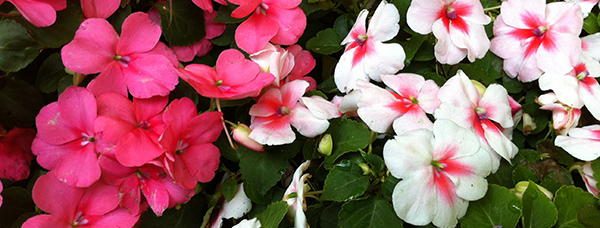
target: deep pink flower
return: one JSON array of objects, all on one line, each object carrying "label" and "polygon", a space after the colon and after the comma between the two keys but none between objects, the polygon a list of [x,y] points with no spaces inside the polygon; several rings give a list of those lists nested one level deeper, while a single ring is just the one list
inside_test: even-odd
[{"label": "deep pink flower", "polygon": [[[212,4],[212,0],[192,0],[192,2],[200,8],[206,12],[204,13],[210,13],[214,12],[213,6]],[[224,0],[213,0],[216,2],[222,5],[227,5],[227,2]]]},{"label": "deep pink flower", "polygon": [[137,222],[139,215],[131,214],[124,209],[118,208],[119,202],[119,193],[116,187],[105,185],[100,182],[86,189],[73,187],[65,184],[59,181],[51,175],[45,175],[38,178],[33,188],[33,199],[37,207],[49,214],[36,215],[28,220],[23,224],[23,228],[53,227],[61,228],[84,227],[132,227]]},{"label": "deep pink flower", "polygon": [[121,3],[121,0],[80,0],[80,1],[84,16],[87,18],[103,18],[105,19],[111,16],[119,7]]},{"label": "deep pink flower", "polygon": [[84,88],[76,87],[69,87],[58,97],[58,101],[45,106],[36,117],[37,135],[33,142],[32,149],[33,153],[37,156],[37,160],[40,165],[47,169],[61,181],[72,186],[83,187],[87,187],[91,185],[100,178],[100,169],[97,159],[98,156],[96,146],[101,135],[97,134],[95,127],[95,123],[97,115],[97,107],[96,100],[91,92]]},{"label": "deep pink flower", "polygon": [[214,178],[215,172],[219,166],[220,153],[219,148],[212,144],[217,140],[222,130],[221,119],[222,114],[219,112],[207,112],[199,115],[195,105],[192,100],[184,97],[183,99],[175,100],[166,108],[162,116],[166,126],[165,132],[160,141],[163,147],[166,152],[163,160],[164,165],[171,174],[175,182],[189,189],[193,189],[198,182],[208,182]]},{"label": "deep pink flower", "polygon": [[[56,11],[64,10],[67,6],[67,0],[6,0],[14,5],[24,18],[37,27],[47,27],[55,23],[56,19]],[[0,5],[6,1],[4,0],[0,0]]]},{"label": "deep pink flower", "polygon": [[240,24],[235,33],[236,44],[243,50],[251,54],[263,49],[270,40],[273,44],[290,45],[296,43],[306,28],[306,16],[300,6],[301,0],[230,0],[229,2],[240,6],[232,12],[231,16],[235,18],[243,18],[249,15],[251,16]]},{"label": "deep pink flower", "polygon": [[234,99],[238,99],[257,96],[263,88],[273,82],[274,78],[271,74],[262,72],[257,64],[245,58],[242,53],[234,49],[224,50],[220,55],[214,68],[200,64],[192,64],[185,67],[185,71],[182,78],[190,84],[200,95],[211,98]]},{"label": "deep pink flower", "polygon": [[100,161],[103,172],[103,180],[118,187],[121,198],[121,206],[128,209],[131,214],[138,214],[144,211],[147,203],[156,215],[161,216],[166,209],[188,201],[195,194],[194,189],[187,189],[177,184],[167,173],[163,168],[152,164],[147,164],[140,167],[125,167],[110,156],[103,156]]},{"label": "deep pink flower", "polygon": [[[97,127],[107,139],[113,139],[115,158],[122,164],[129,167],[140,166],[162,155],[164,151],[160,146],[159,139],[164,130],[164,125],[161,115],[168,101],[167,97],[154,97],[147,99],[134,99],[133,102],[127,98],[118,94],[112,93],[101,95],[98,99],[98,121],[101,125]],[[104,148],[110,148],[111,146],[105,144]]]},{"label": "deep pink flower", "polygon": [[220,36],[224,33],[226,28],[225,24],[215,22],[214,19],[218,13],[214,12],[210,13],[205,11],[204,15],[205,35],[203,39],[190,46],[176,46],[172,47],[179,60],[185,62],[189,62],[193,60],[195,56],[201,57],[207,54],[211,50],[213,46],[210,40]]},{"label": "deep pink flower", "polygon": [[26,179],[29,175],[30,171],[30,164],[33,157],[31,146],[33,140],[35,136],[35,132],[33,129],[17,128],[12,129],[6,134],[2,134],[2,129],[0,126],[0,178],[5,179],[9,179],[15,181]]},{"label": "deep pink flower", "polygon": [[566,73],[572,69],[572,65],[578,61],[581,53],[581,42],[579,35],[582,29],[583,22],[581,10],[576,4],[563,2],[554,2],[547,5],[545,0],[531,0],[527,1],[517,0],[502,1],[501,13],[496,19],[494,25],[494,37],[491,43],[491,51],[505,60],[504,69],[510,76],[515,77],[522,81],[528,82],[538,79],[543,72]]},{"label": "deep pink flower", "polygon": [[108,92],[115,92],[126,96],[128,90],[135,98],[147,98],[158,95],[164,96],[174,89],[178,81],[177,72],[167,57],[151,52],[158,44],[161,34],[160,24],[152,21],[148,14],[139,12],[130,15],[123,23],[121,37],[117,34],[109,22],[103,19],[89,19],[83,22],[77,31],[74,40],[62,48],[62,60],[67,68],[78,73],[87,74],[101,73],[87,87],[97,95]]}]

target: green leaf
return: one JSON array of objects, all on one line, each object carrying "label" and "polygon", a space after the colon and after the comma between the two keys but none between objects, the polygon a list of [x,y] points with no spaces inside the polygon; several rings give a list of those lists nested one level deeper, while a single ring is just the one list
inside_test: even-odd
[{"label": "green leaf", "polygon": [[221,191],[224,197],[227,201],[231,201],[237,192],[238,190],[238,184],[236,178],[231,177],[224,181],[222,185]]},{"label": "green leaf", "polygon": [[24,68],[28,65],[38,56],[41,51],[41,49],[34,39],[28,34],[25,28],[18,23],[12,20],[0,20],[0,70],[6,72],[15,72]]},{"label": "green leaf", "polygon": [[288,206],[286,202],[282,201],[278,201],[271,204],[263,211],[259,214],[258,213],[257,217],[260,221],[261,225],[262,228],[277,228],[285,216],[288,210]]},{"label": "green leaf", "polygon": [[254,203],[265,203],[263,199],[264,195],[280,180],[283,173],[288,164],[287,158],[275,153],[264,152],[266,153],[247,152],[247,153],[242,154],[239,165],[242,178],[244,182],[244,188],[247,195]]},{"label": "green leaf", "polygon": [[580,209],[578,212],[577,218],[579,223],[583,225],[585,227],[592,227],[597,228],[599,224],[598,221],[600,221],[600,208],[596,205],[587,205]]},{"label": "green leaf", "polygon": [[331,156],[328,156],[325,160],[325,168],[331,168],[334,164],[336,160],[346,153],[359,150],[368,146],[371,140],[371,133],[367,126],[362,123],[348,119],[334,119],[331,123],[328,133],[332,135],[333,143],[333,151]]},{"label": "green leaf", "polygon": [[423,44],[427,39],[427,36],[422,35],[418,34],[414,34],[410,39],[405,42],[401,43],[404,48],[406,55],[405,63],[406,65],[410,65],[410,64],[417,53]]},{"label": "green leaf", "polygon": [[369,186],[369,177],[363,175],[360,167],[352,162],[346,161],[334,167],[329,173],[326,178],[321,198],[322,200],[339,201],[337,202],[344,201],[361,196],[366,191]]},{"label": "green leaf", "polygon": [[203,11],[191,1],[168,1],[168,2],[158,7],[161,18],[161,22],[164,36],[171,45],[180,46],[184,46],[191,45],[203,38],[205,34]]},{"label": "green leaf", "polygon": [[550,199],[542,192],[539,189],[535,183],[530,181],[527,190],[524,192],[522,200],[523,206],[523,217],[522,221],[523,227],[528,228],[548,228],[553,226],[557,221],[558,217],[558,213],[557,209]]},{"label": "green leaf", "polygon": [[492,184],[489,187],[485,197],[477,201],[470,203],[468,210],[464,218],[460,220],[461,227],[467,228],[471,227],[475,228],[480,227],[506,227],[504,228],[516,227],[517,224],[521,215],[521,202],[511,191],[504,187]]},{"label": "green leaf", "polygon": [[585,31],[589,34],[598,33],[596,32],[600,31],[600,26],[599,26],[596,14],[592,13],[590,13],[584,20],[583,27],[584,31]]},{"label": "green leaf", "polygon": [[593,205],[597,200],[590,194],[577,187],[573,186],[569,186],[565,185],[558,190],[555,197],[554,202],[557,208],[558,212],[558,218],[557,227],[564,228],[584,228],[585,226],[577,221],[578,211],[582,208],[588,205]]},{"label": "green leaf", "polygon": [[330,55],[339,52],[342,48],[341,44],[342,38],[333,28],[329,28],[318,32],[316,36],[308,40],[306,44],[307,48],[313,52],[325,55]]},{"label": "green leaf", "polygon": [[463,71],[468,75],[470,79],[479,81],[480,82],[487,86],[488,85],[494,83],[495,81],[503,76],[503,60],[496,56],[491,53],[487,53],[483,58],[478,60],[473,63],[469,64],[462,64],[460,65]]},{"label": "green leaf", "polygon": [[26,26],[35,40],[45,48],[59,48],[72,40],[76,31],[84,19],[84,17],[79,4],[74,1],[70,1],[66,9],[58,12],[56,22],[52,26],[44,28],[38,28],[32,25],[27,21],[23,20],[22,24]]},{"label": "green leaf", "polygon": [[[596,159],[591,163],[591,167],[593,172],[593,176],[595,180],[600,180],[600,159]],[[596,188],[600,189],[600,181],[598,181],[596,185]]]},{"label": "green leaf", "polygon": [[396,215],[390,203],[382,199],[377,199],[371,198],[369,199],[355,201],[351,201],[344,204],[339,214],[339,227],[350,228],[367,228],[390,227],[396,227],[400,228],[403,227],[403,223]]},{"label": "green leaf", "polygon": [[160,217],[158,217],[150,210],[142,215],[139,223],[140,227],[149,228],[159,228],[163,227],[178,228],[201,227],[203,221],[202,216],[207,211],[209,206],[207,203],[208,199],[201,194],[198,194],[192,198],[189,202],[182,204],[180,208],[169,209]]},{"label": "green leaf", "polygon": [[59,83],[62,78],[66,78],[71,79],[72,77],[71,75],[67,74],[64,67],[59,53],[54,53],[47,58],[42,64],[38,72],[35,84],[42,92],[47,93],[52,93],[58,91]]}]

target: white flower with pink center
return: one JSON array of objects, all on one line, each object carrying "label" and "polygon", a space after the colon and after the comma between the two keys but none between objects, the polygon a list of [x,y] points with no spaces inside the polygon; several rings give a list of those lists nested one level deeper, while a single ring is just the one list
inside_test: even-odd
[{"label": "white flower with pink center", "polygon": [[428,34],[432,32],[438,40],[435,46],[435,54],[436,58],[440,63],[447,64],[457,64],[466,57],[472,62],[479,58],[484,57],[490,46],[490,42],[484,29],[484,25],[489,24],[491,20],[485,14],[482,6],[480,0],[413,0],[407,12],[407,22],[410,28],[416,32],[422,34]]},{"label": "white flower with pink center", "polygon": [[538,84],[542,90],[551,90],[555,93],[558,100],[562,103],[575,108],[581,108],[584,104],[586,107],[595,118],[600,120],[600,86],[595,75],[591,75],[585,64],[577,64],[568,74],[560,74],[552,72],[548,72],[541,76]]},{"label": "white flower with pink center", "polygon": [[479,138],[484,148],[491,152],[494,172],[498,168],[501,157],[510,162],[510,160],[517,154],[518,150],[517,146],[510,140],[511,135],[505,135],[505,130],[514,127],[514,121],[508,95],[506,89],[497,84],[492,84],[484,91],[479,91],[462,71],[458,71],[457,75],[448,80],[440,89],[438,96],[441,102],[440,107],[436,110],[435,115],[436,119],[447,119],[452,121],[462,127],[473,130]]},{"label": "white flower with pink center", "polygon": [[579,121],[581,114],[581,109],[571,107],[560,102],[554,93],[548,93],[540,96],[535,101],[540,105],[540,109],[547,110],[552,112],[553,128],[560,134],[566,134],[569,130],[577,125]]},{"label": "white flower with pink center", "polygon": [[568,132],[568,136],[557,136],[555,140],[555,145],[562,148],[574,157],[581,160],[588,161],[592,161],[600,157],[600,150],[596,149],[600,147],[600,125],[593,125],[580,128],[576,128],[572,129]]},{"label": "white flower with pink center", "polygon": [[341,44],[346,46],[345,52],[341,57],[335,69],[334,78],[338,89],[342,92],[346,93],[356,88],[356,82],[359,80],[369,81],[369,78],[380,82],[380,75],[387,74],[394,74],[404,67],[405,53],[401,45],[394,43],[382,43],[393,39],[398,33],[400,16],[397,9],[394,5],[383,0],[377,8],[369,23],[369,28],[366,27],[366,20],[369,13],[368,10],[362,10],[348,36],[343,40]]},{"label": "white flower with pink center", "polygon": [[392,125],[397,135],[408,131],[421,128],[431,128],[432,124],[426,113],[433,114],[434,110],[440,105],[437,96],[439,88],[433,80],[425,80],[422,76],[414,74],[399,74],[397,75],[384,75],[380,77],[384,83],[389,89],[385,89],[364,81],[358,82],[358,90],[361,94],[358,104],[358,115],[369,127],[372,130],[379,133],[385,133]]},{"label": "white flower with pink center", "polygon": [[495,54],[504,59],[504,70],[512,77],[518,77],[520,81],[528,82],[538,79],[543,72],[566,73],[572,69],[572,65],[578,61],[581,53],[581,42],[579,35],[582,29],[583,19],[579,6],[573,3],[557,2],[546,4],[545,0],[508,0],[502,2],[501,13],[496,19],[494,25],[494,37],[491,43],[491,51]]},{"label": "white flower with pink center", "polygon": [[492,166],[490,156],[480,145],[478,138],[472,131],[461,127],[448,120],[439,120],[434,123],[433,130],[425,129],[414,130],[398,136],[390,140],[385,144],[383,154],[386,165],[394,177],[402,179],[393,190],[392,200],[394,208],[397,215],[406,222],[415,225],[426,225],[430,222],[439,227],[451,227],[457,225],[457,219],[462,217],[466,212],[468,205],[468,201],[478,200],[484,196],[487,190],[487,182],[485,177],[490,174]]}]

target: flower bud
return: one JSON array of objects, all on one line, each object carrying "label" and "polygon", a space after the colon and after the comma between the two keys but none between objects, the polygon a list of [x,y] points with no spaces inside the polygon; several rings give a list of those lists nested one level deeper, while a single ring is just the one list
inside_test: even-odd
[{"label": "flower bud", "polygon": [[264,147],[249,137],[251,130],[247,125],[243,124],[237,124],[232,131],[232,135],[234,140],[244,146],[252,150],[260,152],[264,151]]},{"label": "flower bud", "polygon": [[597,197],[600,196],[600,192],[598,188],[596,187],[597,185],[597,180],[594,179],[593,172],[591,165],[591,162],[587,162],[584,166],[583,164],[581,171],[580,169],[580,173],[588,191],[589,192],[593,195]]},{"label": "flower bud", "polygon": [[332,137],[330,134],[325,134],[321,139],[318,146],[318,152],[325,156],[327,156],[331,155],[333,146],[333,142]]},{"label": "flower bud", "polygon": [[370,168],[368,164],[364,163],[361,163],[357,165],[362,169],[363,173],[363,175],[367,175],[373,172]]},{"label": "flower bud", "polygon": [[[530,182],[528,181],[520,181],[522,182],[518,182],[515,186],[516,187],[510,190],[517,196],[517,197],[521,199],[524,193],[527,189],[529,185]],[[549,199],[552,199],[553,197],[553,193],[550,192],[550,191],[543,187],[539,185],[536,185],[540,191],[544,193]]]},{"label": "flower bud", "polygon": [[483,95],[485,92],[486,88],[483,84],[478,81],[474,80],[471,80],[472,83],[477,90],[480,95]]},{"label": "flower bud", "polygon": [[524,113],[522,117],[523,123],[523,132],[526,136],[527,135],[533,132],[537,127],[536,123],[535,122],[531,116],[527,113]]}]

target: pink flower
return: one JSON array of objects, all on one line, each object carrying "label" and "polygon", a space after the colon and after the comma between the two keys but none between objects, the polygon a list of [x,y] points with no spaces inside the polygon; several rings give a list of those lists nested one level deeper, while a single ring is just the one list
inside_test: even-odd
[{"label": "pink flower", "polygon": [[306,27],[306,16],[300,6],[301,0],[229,0],[229,2],[239,6],[230,15],[235,18],[243,18],[250,15],[245,21],[240,24],[235,33],[236,44],[243,50],[248,53],[253,53],[257,52],[265,47],[269,41],[275,44],[286,45],[290,45],[295,44],[303,33]]},{"label": "pink flower", "polygon": [[133,227],[139,218],[139,215],[131,214],[124,209],[118,208],[119,200],[119,195],[117,188],[99,183],[86,189],[78,188],[67,185],[57,180],[51,175],[44,175],[38,178],[33,188],[33,199],[37,207],[50,214],[44,214],[35,216],[27,220],[23,225],[24,228],[47,227],[77,227],[81,226],[86,227]]},{"label": "pink flower", "polygon": [[384,0],[380,4],[377,8],[373,16],[370,20],[368,30],[366,26],[366,20],[369,13],[368,10],[362,10],[348,36],[342,41],[342,45],[346,45],[346,49],[335,68],[334,77],[337,88],[342,92],[346,93],[356,88],[356,81],[361,80],[368,81],[370,78],[376,81],[381,81],[380,75],[390,74],[394,74],[404,67],[405,53],[401,45],[394,43],[382,43],[393,39],[399,31],[399,24],[400,16],[396,7]]},{"label": "pink flower", "polygon": [[591,166],[591,162],[586,162],[588,163],[585,163],[580,171],[580,173],[588,191],[589,192],[596,197],[600,196],[600,192],[598,188],[597,187],[597,181],[594,177],[594,173]]},{"label": "pink flower", "polygon": [[147,98],[158,95],[164,96],[174,89],[178,82],[177,71],[165,56],[151,52],[157,45],[161,35],[161,26],[151,20],[148,14],[139,12],[130,15],[123,23],[121,34],[120,38],[111,25],[105,19],[88,19],[82,23],[75,35],[74,40],[61,49],[63,62],[67,68],[78,73],[87,74],[101,73],[87,87],[97,95],[109,92],[113,92],[126,96],[128,90],[135,98]]},{"label": "pink flower", "polygon": [[[64,10],[67,6],[67,0],[5,0],[9,2],[14,5],[24,18],[35,26],[38,27],[46,27],[50,26],[55,23],[56,19],[56,11]],[[0,0],[0,5],[6,1],[4,0]]]},{"label": "pink flower", "polygon": [[287,81],[300,80],[308,81],[310,85],[307,89],[307,91],[311,91],[317,89],[317,84],[316,80],[308,75],[316,66],[316,61],[313,56],[309,51],[305,50],[299,45],[296,44],[287,48],[287,51],[294,56],[294,66],[290,74],[287,78]]},{"label": "pink flower", "polygon": [[155,97],[147,99],[134,99],[132,103],[128,98],[114,93],[109,93],[98,96],[98,115],[99,129],[106,138],[105,141],[111,140],[112,145],[105,145],[105,148],[113,148],[113,153],[118,161],[125,166],[131,167],[140,166],[161,156],[164,151],[159,142],[159,138],[164,131],[165,127],[162,118],[162,113],[168,101],[167,97]]},{"label": "pink flower", "polygon": [[120,6],[121,2],[120,0],[80,0],[80,1],[84,16],[87,18],[103,18],[105,19],[109,17],[118,10],[119,6]]},{"label": "pink flower", "polygon": [[572,69],[572,64],[578,61],[581,51],[581,41],[578,37],[581,31],[583,22],[582,15],[578,6],[572,3],[554,2],[546,5],[545,0],[532,0],[528,1],[514,0],[507,0],[502,3],[501,13],[496,19],[494,26],[494,36],[491,45],[492,52],[505,59],[504,70],[511,76],[525,82],[536,80],[543,72],[566,73]]},{"label": "pink flower", "polygon": [[[200,8],[206,12],[204,13],[210,13],[214,12],[213,6],[212,4],[212,0],[192,0],[192,2]],[[227,5],[227,2],[224,0],[213,0],[216,2],[222,5]]]},{"label": "pink flower", "polygon": [[219,148],[212,144],[217,140],[222,130],[221,120],[222,114],[219,112],[205,112],[199,116],[195,105],[189,98],[184,98],[179,100],[174,100],[165,110],[162,117],[166,125],[165,133],[162,136],[160,142],[166,152],[163,160],[164,165],[171,174],[175,182],[188,189],[193,189],[199,181],[205,183],[213,179],[219,166],[220,156]]},{"label": "pink flower", "polygon": [[318,96],[308,97],[302,97],[309,85],[307,81],[297,80],[286,83],[280,88],[272,88],[266,91],[251,108],[249,113],[252,117],[250,138],[263,145],[280,145],[290,143],[294,141],[296,137],[294,132],[291,127],[294,126],[299,133],[307,137],[314,137],[326,131],[329,126],[328,120],[339,116],[339,112],[334,104]]},{"label": "pink flower", "polygon": [[562,103],[571,107],[580,108],[585,104],[586,107],[595,118],[600,120],[600,85],[596,79],[597,75],[591,75],[585,64],[577,64],[571,71],[566,74],[562,74],[553,72],[547,72],[540,77],[539,82],[540,89],[545,90],[551,90],[556,94],[556,98]]},{"label": "pink flower", "polygon": [[2,133],[2,130],[0,126],[0,178],[5,179],[9,179],[15,181],[24,180],[30,175],[30,164],[33,157],[31,146],[36,133],[33,129],[18,128],[14,128],[6,134]]},{"label": "pink flower", "polygon": [[88,187],[94,183],[99,179],[101,174],[97,159],[97,146],[101,136],[95,128],[97,113],[97,109],[96,100],[91,92],[84,88],[76,87],[69,87],[58,97],[58,101],[45,106],[36,117],[37,135],[33,142],[32,149],[33,153],[37,156],[38,163],[43,167],[51,171],[50,173],[66,184],[78,187]]},{"label": "pink flower", "polygon": [[564,136],[560,135],[556,137],[555,141],[555,145],[562,148],[575,158],[586,161],[592,161],[600,157],[600,150],[589,149],[592,148],[600,148],[600,125],[592,125],[581,128],[573,128],[568,132],[568,136]]},{"label": "pink flower", "polygon": [[274,84],[279,87],[280,82],[290,74],[293,69],[295,65],[295,56],[279,46],[271,45],[273,44],[268,43],[265,48],[257,52],[250,55],[250,59],[256,63],[260,66],[263,72],[272,74],[275,77]]},{"label": "pink flower", "polygon": [[439,88],[432,80],[425,80],[422,76],[414,74],[400,74],[396,75],[382,75],[381,78],[384,84],[391,89],[384,89],[370,83],[362,81],[358,83],[358,89],[361,93],[357,111],[360,118],[374,131],[380,133],[385,133],[392,125],[396,133],[399,134],[416,129],[423,128],[431,128],[433,125],[427,116],[427,113],[432,114],[439,105],[439,101],[437,95]]},{"label": "pink flower", "polygon": [[462,127],[474,130],[481,142],[482,147],[486,149],[490,152],[493,159],[493,170],[495,171],[499,165],[499,156],[509,161],[517,154],[518,150],[517,146],[510,140],[511,136],[503,134],[505,130],[514,127],[515,124],[507,92],[503,87],[497,84],[492,84],[484,91],[479,91],[462,71],[458,71],[457,75],[448,80],[440,89],[438,96],[441,102],[440,107],[436,110],[435,115],[436,119],[447,119],[452,121]]},{"label": "pink flower", "polygon": [[215,22],[214,19],[217,15],[216,11],[211,13],[206,12],[204,13],[205,37],[201,40],[192,45],[188,46],[176,46],[172,47],[179,60],[185,62],[189,62],[193,60],[195,56],[201,57],[207,54],[211,50],[213,46],[210,40],[220,36],[224,33],[226,28],[225,24]]},{"label": "pink flower", "polygon": [[396,214],[407,223],[420,226],[429,224],[431,222],[438,227],[454,227],[457,223],[457,219],[465,215],[468,205],[468,201],[478,200],[485,195],[488,185],[485,177],[491,173],[492,165],[488,153],[481,147],[478,138],[472,132],[446,120],[439,120],[434,123],[433,130],[425,129],[419,129],[397,136],[386,143],[383,150],[384,160],[392,175],[401,180],[394,189],[392,196],[392,201]]},{"label": "pink flower", "polygon": [[110,156],[103,156],[100,161],[103,171],[103,178],[105,182],[117,186],[119,193],[122,197],[120,203],[122,207],[128,209],[130,214],[141,214],[145,208],[146,202],[157,216],[161,216],[163,212],[167,209],[186,202],[194,195],[194,189],[187,189],[175,183],[175,182],[162,167],[151,164],[147,164],[140,167],[136,167],[132,168],[123,166]]},{"label": "pink flower", "polygon": [[193,64],[186,66],[184,74],[182,78],[192,86],[200,95],[211,98],[234,99],[238,99],[257,96],[264,87],[272,83],[274,78],[271,74],[262,72],[257,64],[245,58],[242,53],[234,49],[222,51],[217,61],[215,68],[200,64]]},{"label": "pink flower", "polygon": [[577,125],[579,121],[581,114],[581,109],[571,107],[560,102],[559,101],[554,93],[548,93],[540,96],[536,101],[540,106],[540,109],[545,110],[552,111],[553,128],[561,134],[566,134],[569,130]]},{"label": "pink flower", "polygon": [[479,58],[484,57],[490,46],[490,42],[485,31],[484,26],[490,23],[490,18],[486,16],[480,1],[476,0],[417,0],[412,1],[407,13],[407,22],[410,28],[416,32],[422,34],[428,34],[432,32],[438,40],[435,46],[435,54],[436,58],[440,63],[449,64],[456,64],[466,57],[472,62]]}]

